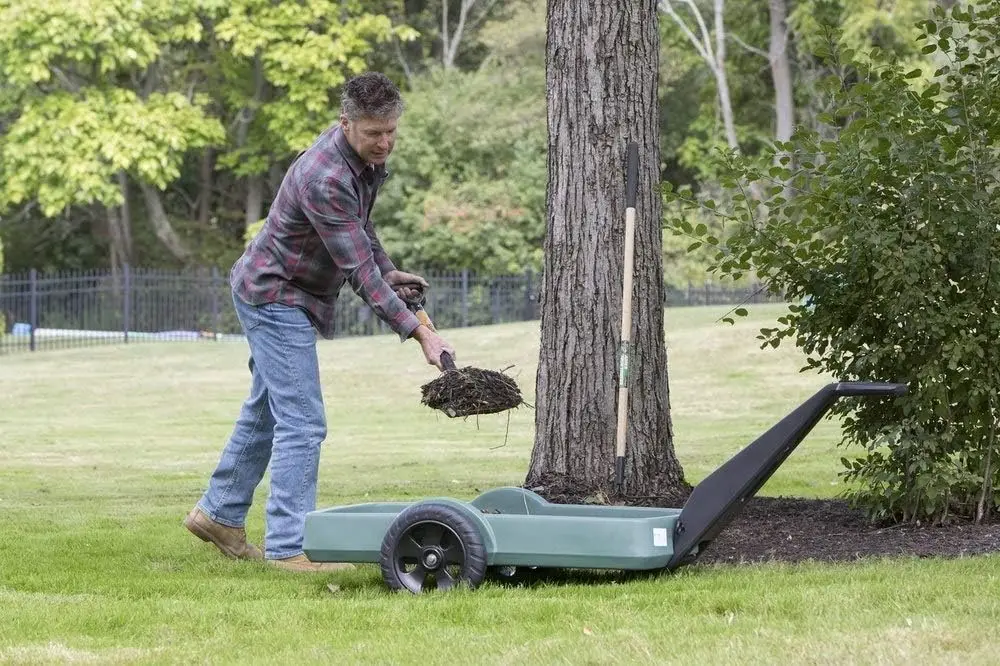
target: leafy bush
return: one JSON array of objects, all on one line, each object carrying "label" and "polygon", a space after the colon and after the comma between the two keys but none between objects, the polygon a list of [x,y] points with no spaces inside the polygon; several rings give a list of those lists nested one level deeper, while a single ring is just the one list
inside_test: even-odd
[{"label": "leafy bush", "polygon": [[433,71],[417,79],[407,97],[407,110],[400,123],[399,141],[389,164],[392,174],[379,194],[374,213],[379,234],[390,256],[403,268],[444,271],[466,268],[480,274],[500,275],[540,269],[545,226],[546,144],[544,69],[513,70],[494,63],[471,73],[452,71]]},{"label": "leafy bush", "polygon": [[[791,301],[777,327],[760,330],[764,347],[792,341],[808,355],[807,367],[844,380],[904,381],[911,393],[896,400],[840,401],[833,412],[844,417],[844,442],[862,447],[861,456],[844,460],[849,497],[876,519],[944,521],[954,512],[984,520],[997,505],[1000,468],[997,425],[1000,408],[1000,234],[1000,0],[987,0],[967,9],[935,10],[934,19],[918,23],[923,54],[936,54],[942,64],[933,76],[867,55],[859,62],[848,52],[827,54],[845,77],[828,80],[825,86],[838,111],[825,117],[819,132],[800,130],[789,143],[775,148],[781,166],[772,166],[775,153],[755,159],[726,155],[724,187],[733,206],[700,202],[683,193],[669,193],[669,199],[712,210],[739,227],[731,237],[721,242],[683,218],[670,221],[671,228],[717,248],[713,270],[732,278],[753,271]],[[765,191],[761,202],[744,196],[753,181]]]}]

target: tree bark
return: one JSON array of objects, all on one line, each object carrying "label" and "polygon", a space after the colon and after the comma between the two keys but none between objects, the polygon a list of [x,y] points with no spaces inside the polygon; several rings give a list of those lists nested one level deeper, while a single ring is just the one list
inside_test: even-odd
[{"label": "tree bark", "polygon": [[214,152],[211,148],[207,148],[202,156],[200,166],[200,180],[199,187],[200,193],[198,199],[198,222],[200,226],[206,227],[210,224],[212,205],[212,193],[214,185]]},{"label": "tree bark", "polygon": [[566,483],[579,492],[612,495],[615,448],[619,345],[622,301],[625,203],[625,152],[628,141],[638,142],[640,155],[636,224],[625,485],[625,496],[674,494],[684,489],[683,472],[673,450],[664,330],[661,249],[661,201],[657,191],[659,167],[659,137],[657,87],[659,41],[656,0],[632,2],[548,0],[547,68],[549,147],[545,264],[541,302],[541,345],[536,387],[536,434],[526,486],[543,488]]},{"label": "tree bark", "polygon": [[121,206],[108,206],[107,211],[107,223],[109,238],[110,261],[112,272],[116,273],[123,265],[133,263],[133,245],[131,233],[131,210],[129,198],[128,178],[124,171],[120,171],[117,176],[118,184],[123,200]]},{"label": "tree bark", "polygon": [[[255,54],[254,73],[255,89],[252,102],[241,109],[237,137],[237,147],[243,148],[247,142],[250,127],[256,115],[257,108],[264,102],[267,91],[267,83],[264,75],[261,55],[259,51]],[[246,177],[247,188],[244,211],[245,215],[245,229],[259,221],[262,211],[265,181],[262,174],[251,174]]]},{"label": "tree bark", "polygon": [[140,183],[140,188],[145,199],[147,216],[153,227],[156,236],[177,260],[184,261],[190,258],[190,252],[174,229],[165,211],[159,191],[147,183]]},{"label": "tree bark", "polygon": [[727,76],[725,68],[726,54],[726,37],[724,23],[724,10],[725,0],[715,0],[714,7],[715,32],[716,46],[715,54],[716,60],[714,71],[717,82],[721,111],[727,138],[727,143],[731,149],[738,149],[739,145],[735,127],[735,122]]},{"label": "tree bark", "polygon": [[247,177],[247,194],[245,208],[245,228],[248,228],[260,220],[262,216],[262,212],[264,192],[264,177],[257,175]]},{"label": "tree bark", "polygon": [[[726,33],[724,23],[724,0],[713,0],[715,38],[715,46],[713,47],[709,28],[698,6],[691,0],[659,0],[659,8],[676,23],[711,70],[717,85],[717,93],[727,144],[731,150],[738,150],[739,146],[725,65],[726,55]],[[686,6],[694,18],[697,25],[698,35],[676,11],[674,1]]]},{"label": "tree bark", "polygon": [[790,61],[788,53],[789,37],[786,21],[787,17],[786,0],[769,0],[770,20],[770,32],[769,59],[775,93],[776,115],[775,137],[777,141],[786,142],[791,138],[794,122],[794,107]]}]

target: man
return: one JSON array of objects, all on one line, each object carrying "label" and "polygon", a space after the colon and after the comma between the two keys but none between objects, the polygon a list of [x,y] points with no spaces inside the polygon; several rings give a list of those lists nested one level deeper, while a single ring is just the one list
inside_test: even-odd
[{"label": "man", "polygon": [[[397,270],[380,244],[369,217],[378,190],[387,175],[385,164],[394,146],[397,123],[404,107],[398,89],[384,74],[365,73],[345,83],[340,122],[327,130],[290,166],[275,197],[264,226],[232,269],[231,278],[235,308],[250,347],[251,388],[205,493],[183,523],[194,534],[232,558],[262,559],[290,571],[316,572],[351,567],[346,564],[309,562],[302,550],[305,515],[315,508],[320,447],[327,433],[316,349],[316,330],[324,337],[332,337],[334,304],[345,281],[403,341],[412,338],[419,343],[427,362],[440,368],[442,351],[454,355],[452,346],[420,322],[403,302],[429,285],[424,278]],[[254,491],[270,463],[272,471],[263,551],[246,541],[244,526]]]}]

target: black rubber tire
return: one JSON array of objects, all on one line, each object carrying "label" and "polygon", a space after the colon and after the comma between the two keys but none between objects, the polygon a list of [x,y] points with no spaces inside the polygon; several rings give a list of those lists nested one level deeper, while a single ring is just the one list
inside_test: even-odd
[{"label": "black rubber tire", "polygon": [[[464,512],[447,504],[428,502],[413,505],[400,512],[387,531],[381,546],[380,562],[383,579],[390,589],[396,591],[406,590],[417,595],[426,591],[428,578],[432,578],[436,589],[450,589],[460,586],[476,589],[484,579],[487,567],[486,551],[479,528]],[[437,547],[444,556],[446,565],[443,570],[431,571],[422,565],[417,554],[428,548]],[[414,568],[411,572],[405,569],[411,559]]]}]

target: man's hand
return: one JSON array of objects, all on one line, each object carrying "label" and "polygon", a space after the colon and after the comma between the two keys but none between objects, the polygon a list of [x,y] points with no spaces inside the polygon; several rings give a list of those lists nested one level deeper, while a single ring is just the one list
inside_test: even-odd
[{"label": "man's hand", "polygon": [[429,287],[429,283],[422,277],[411,273],[397,270],[391,270],[382,277],[394,290],[399,297],[405,301],[414,301],[419,300],[424,290]]},{"label": "man's hand", "polygon": [[413,331],[412,335],[420,344],[428,363],[435,366],[442,371],[445,369],[441,361],[441,356],[442,352],[448,352],[454,361],[455,359],[455,352],[453,347],[435,332],[422,324]]}]

